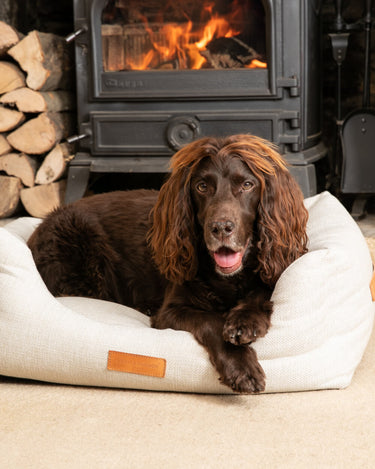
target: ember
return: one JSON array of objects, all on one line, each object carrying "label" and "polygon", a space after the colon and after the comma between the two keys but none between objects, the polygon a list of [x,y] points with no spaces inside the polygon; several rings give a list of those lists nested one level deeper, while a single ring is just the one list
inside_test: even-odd
[{"label": "ember", "polygon": [[[249,41],[249,23],[246,19],[250,13],[249,2],[245,0],[232,0],[224,12],[220,11],[215,2],[209,1],[202,3],[193,0],[181,2],[176,0],[175,4],[153,0],[133,2],[122,0],[111,0],[103,12],[102,23],[103,62],[105,71],[136,70],[175,70],[259,68],[268,68],[263,56],[252,47]],[[198,4],[201,10],[196,12]]]}]

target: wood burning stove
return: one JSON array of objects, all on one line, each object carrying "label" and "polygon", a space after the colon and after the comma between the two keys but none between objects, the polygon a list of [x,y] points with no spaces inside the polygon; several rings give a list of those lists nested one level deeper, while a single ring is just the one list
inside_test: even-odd
[{"label": "wood burning stove", "polygon": [[300,184],[306,197],[317,192],[315,163],[325,156],[326,150],[321,140],[320,0],[139,0],[74,0],[76,61],[79,134],[74,139],[78,140],[79,150],[69,168],[67,192],[67,202],[83,196],[91,172],[167,173],[170,156],[186,144],[202,136],[218,136],[239,133],[253,133],[275,142],[290,165],[290,170]]}]

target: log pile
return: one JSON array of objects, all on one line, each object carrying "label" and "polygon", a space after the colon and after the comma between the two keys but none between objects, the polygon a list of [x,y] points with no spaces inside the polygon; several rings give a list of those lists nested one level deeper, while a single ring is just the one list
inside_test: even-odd
[{"label": "log pile", "polygon": [[71,51],[63,38],[53,34],[33,31],[24,37],[13,28],[0,20],[0,218],[12,216],[22,207],[32,216],[44,217],[52,210],[63,203],[66,184],[66,170],[68,162],[74,157],[74,148],[63,140],[75,132],[75,100],[73,92],[73,63]]}]

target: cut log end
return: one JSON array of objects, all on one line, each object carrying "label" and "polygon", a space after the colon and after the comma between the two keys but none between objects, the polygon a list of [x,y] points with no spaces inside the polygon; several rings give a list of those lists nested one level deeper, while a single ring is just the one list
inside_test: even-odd
[{"label": "cut log end", "polygon": [[0,170],[4,171],[10,176],[15,176],[19,178],[25,186],[31,187],[34,186],[36,169],[37,169],[37,165],[36,160],[23,153],[20,154],[16,153],[10,153],[0,157]]},{"label": "cut log end", "polygon": [[22,184],[19,178],[0,175],[0,218],[5,218],[9,217],[13,215],[21,208],[20,197],[20,193],[22,188]]},{"label": "cut log end", "polygon": [[31,31],[28,35],[8,51],[9,55],[15,59],[27,74],[27,86],[34,90],[45,91],[70,88],[72,84],[73,73],[73,62],[72,51],[62,37],[50,33],[46,33],[35,31]]},{"label": "cut log end", "polygon": [[16,107],[19,111],[31,113],[48,112],[56,112],[74,110],[75,106],[74,93],[67,91],[61,91],[39,92],[26,87],[24,87],[4,94],[0,99],[0,103],[10,106]]},{"label": "cut log end", "polygon": [[47,184],[58,180],[65,174],[68,162],[72,160],[74,156],[73,154],[73,146],[66,143],[62,143],[57,145],[51,152],[47,154],[36,175],[35,180],[35,184]]},{"label": "cut log end", "polygon": [[8,24],[3,21],[0,21],[0,55],[4,55],[10,48],[19,42],[21,35],[18,31]]},{"label": "cut log end", "polygon": [[6,135],[2,134],[0,134],[0,156],[11,152],[12,148],[7,139],[6,140]]},{"label": "cut log end", "polygon": [[37,117],[28,121],[8,135],[8,141],[15,149],[28,154],[41,154],[50,151],[62,138],[66,137],[73,132],[74,126],[69,113],[42,113]]},{"label": "cut log end", "polygon": [[2,94],[25,86],[26,82],[24,74],[19,67],[12,63],[4,61],[0,61],[0,94]]},{"label": "cut log end", "polygon": [[52,211],[62,205],[63,206],[66,187],[66,180],[63,180],[49,184],[23,189],[21,191],[21,199],[24,207],[31,216],[39,218],[44,218]]},{"label": "cut log end", "polygon": [[6,108],[0,105],[0,132],[6,132],[12,130],[24,122],[25,118],[25,114],[16,110]]}]

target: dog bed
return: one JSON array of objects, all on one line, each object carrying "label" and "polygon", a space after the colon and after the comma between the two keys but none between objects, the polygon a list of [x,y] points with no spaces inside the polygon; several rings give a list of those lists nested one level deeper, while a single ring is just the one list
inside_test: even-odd
[{"label": "dog bed", "polygon": [[[40,220],[29,218],[20,218],[0,230],[0,375],[68,384],[152,390],[210,393],[233,393],[230,389],[221,385],[205,351],[188,332],[152,329],[149,325],[149,318],[134,310],[114,303],[84,298],[55,298],[49,293],[37,271],[26,242]],[[339,388],[348,386],[360,361],[372,331],[374,311],[369,285],[372,277],[372,263],[366,243],[357,225],[337,199],[326,192],[305,200],[309,214],[308,231],[310,251],[287,268],[277,283],[273,295],[275,309],[269,334],[254,344],[267,377],[266,392],[279,392]]]}]

